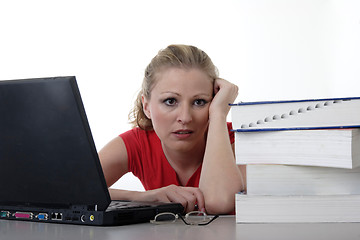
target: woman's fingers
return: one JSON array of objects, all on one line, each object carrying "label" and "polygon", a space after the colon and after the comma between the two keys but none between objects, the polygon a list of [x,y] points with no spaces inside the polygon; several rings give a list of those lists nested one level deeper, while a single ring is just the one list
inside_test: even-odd
[{"label": "woman's fingers", "polygon": [[156,196],[156,200],[153,198],[155,201],[164,202],[176,202],[182,204],[185,210],[185,212],[189,212],[195,210],[197,205],[199,210],[204,210],[205,208],[205,204],[204,197],[200,189],[199,188],[187,187],[183,187],[172,185],[151,191],[154,195],[152,196]]}]

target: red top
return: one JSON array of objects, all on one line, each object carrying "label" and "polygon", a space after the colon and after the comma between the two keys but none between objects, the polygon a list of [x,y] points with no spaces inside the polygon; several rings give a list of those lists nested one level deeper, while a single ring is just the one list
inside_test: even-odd
[{"label": "red top", "polygon": [[[127,150],[129,171],[139,178],[146,190],[151,190],[167,186],[173,184],[181,187],[181,185],[176,173],[167,160],[163,151],[160,140],[154,131],[146,131],[139,128],[135,128],[120,135],[124,142]],[[198,187],[200,178],[202,164],[194,173],[188,181],[185,187]],[[234,144],[234,133],[229,130],[233,127],[231,123],[227,123],[229,132],[230,141]]]}]

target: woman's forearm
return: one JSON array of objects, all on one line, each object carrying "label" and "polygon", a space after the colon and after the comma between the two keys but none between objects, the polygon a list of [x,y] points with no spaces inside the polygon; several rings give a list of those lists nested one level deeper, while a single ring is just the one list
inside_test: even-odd
[{"label": "woman's forearm", "polygon": [[140,200],[141,192],[139,191],[130,191],[126,190],[116,189],[109,188],[109,190],[110,196],[112,200],[119,200],[132,201],[136,201]]},{"label": "woman's forearm", "polygon": [[230,141],[227,127],[226,118],[225,116],[214,116],[210,119],[207,140],[199,186],[204,195],[206,210],[210,213],[216,213],[225,214],[233,211],[235,206],[235,193],[236,193],[244,189],[244,179],[236,163],[232,147]]}]

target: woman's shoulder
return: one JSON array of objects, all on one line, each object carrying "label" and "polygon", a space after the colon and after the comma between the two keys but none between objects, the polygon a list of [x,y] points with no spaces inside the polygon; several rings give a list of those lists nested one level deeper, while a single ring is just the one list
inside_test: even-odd
[{"label": "woman's shoulder", "polygon": [[153,130],[144,130],[138,127],[135,127],[119,135],[124,141],[128,141],[128,140],[132,141],[136,140],[137,141],[151,141],[158,138],[156,134]]}]

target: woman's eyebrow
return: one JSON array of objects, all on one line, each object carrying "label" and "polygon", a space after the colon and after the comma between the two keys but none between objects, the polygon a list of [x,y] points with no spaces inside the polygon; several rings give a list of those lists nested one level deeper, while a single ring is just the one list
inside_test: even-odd
[{"label": "woman's eyebrow", "polygon": [[[193,98],[206,97],[212,97],[212,95],[207,93],[199,93],[195,95],[194,94]],[[179,96],[181,96],[181,94],[176,92],[170,91],[162,91],[164,92],[160,92],[160,94],[173,94]]]},{"label": "woman's eyebrow", "polygon": [[180,94],[176,92],[170,91],[162,91],[164,92],[160,92],[160,94],[174,94],[180,96]]},{"label": "woman's eyebrow", "polygon": [[197,94],[193,97],[195,98],[200,97],[212,97],[212,95],[205,93],[199,93],[201,94]]}]

